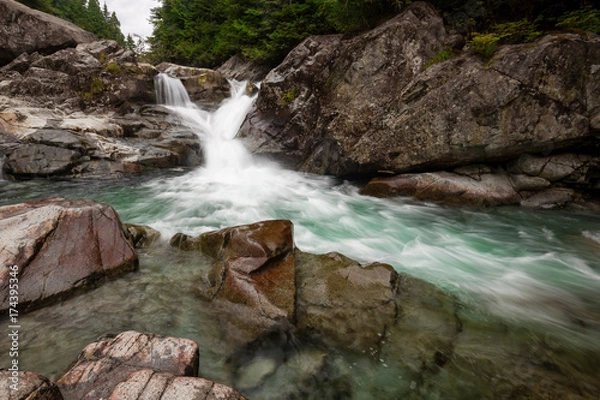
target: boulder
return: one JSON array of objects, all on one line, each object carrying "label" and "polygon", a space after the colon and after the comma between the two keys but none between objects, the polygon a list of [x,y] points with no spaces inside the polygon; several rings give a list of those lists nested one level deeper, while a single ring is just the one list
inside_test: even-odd
[{"label": "boulder", "polygon": [[[120,398],[135,399],[139,397],[117,397],[119,393],[113,394],[118,385],[124,383],[120,388],[121,392],[129,386],[129,393],[136,392],[131,387],[143,377],[139,375],[131,375],[140,371],[149,370],[146,383],[153,377],[154,371],[168,373],[168,378],[164,375],[158,374],[150,390],[157,389],[160,379],[165,381],[175,376],[196,376],[198,371],[199,354],[197,345],[193,340],[130,331],[126,331],[116,336],[107,336],[85,347],[72,367],[57,382],[63,394],[65,399],[92,400],[103,398]],[[159,397],[160,391],[153,398],[170,399],[174,397]]]},{"label": "boulder", "polygon": [[130,108],[131,104],[155,102],[153,78],[158,72],[153,66],[137,62],[135,55],[131,50],[122,48],[117,42],[108,39],[81,44],[74,48],[61,49],[44,56],[34,53],[30,55],[24,53],[7,65],[0,69],[0,93],[27,100],[51,102],[58,106],[78,110],[84,108],[116,109]]},{"label": "boulder", "polygon": [[433,173],[409,174],[403,174],[387,178],[376,178],[370,181],[366,186],[361,189],[360,193],[377,197],[410,196],[420,200],[429,201],[438,201],[453,204],[458,204],[478,206],[493,206],[513,204],[519,204],[521,198],[506,173],[488,173],[480,175],[478,179],[471,177],[448,172],[431,172]]},{"label": "boulder", "polygon": [[214,259],[215,263],[208,279],[208,287],[204,295],[210,298],[223,332],[236,347],[253,342],[268,332],[280,330],[287,331],[291,326],[295,317],[295,296],[296,290],[293,233],[291,221],[275,220],[230,228],[202,234],[199,239],[200,247],[204,253]]},{"label": "boulder", "polygon": [[[0,400],[63,400],[63,397],[57,385],[49,380],[45,377],[31,372],[20,371],[14,372],[7,370],[0,370]],[[14,385],[18,390],[10,387]]]},{"label": "boulder", "polygon": [[598,102],[600,53],[600,37],[592,34],[556,34],[547,36],[536,42],[502,47],[490,61],[465,51],[449,60],[426,67],[429,60],[442,50],[451,50],[459,41],[445,30],[442,19],[427,3],[415,2],[401,14],[369,32],[349,38],[334,35],[310,37],[293,49],[282,63],[268,74],[262,83],[257,101],[240,131],[252,152],[270,156],[295,169],[345,177],[374,177],[385,171],[395,174],[411,172],[431,172],[484,162],[490,164],[507,162],[527,153],[560,153],[578,146],[580,152],[592,148],[586,144],[599,142],[590,127],[600,111]]},{"label": "boulder", "polygon": [[49,54],[61,49],[75,47],[80,43],[94,42],[97,38],[92,34],[64,20],[30,8],[13,0],[0,0],[0,66],[5,65],[24,53],[32,53],[37,52],[45,54]]},{"label": "boulder", "polygon": [[600,158],[590,154],[558,153],[554,155],[540,156],[526,154],[499,167],[492,167],[482,164],[472,165],[456,168],[452,172],[442,171],[424,173],[402,174],[389,177],[374,178],[360,190],[361,194],[379,197],[410,196],[423,201],[432,201],[463,205],[480,206],[495,206],[511,204],[537,208],[559,208],[574,206],[578,208],[595,209],[594,199],[600,175]]},{"label": "boulder", "polygon": [[8,206],[0,207],[0,229],[2,233],[0,240],[0,265],[4,266],[0,273],[0,313],[5,314],[9,307],[9,283],[14,271],[7,267],[15,267],[19,285],[19,310],[23,312],[40,307],[51,302],[59,301],[85,289],[93,288],[109,278],[137,269],[138,259],[123,225],[115,211],[110,206],[87,199],[70,200],[61,198],[50,198]]}]

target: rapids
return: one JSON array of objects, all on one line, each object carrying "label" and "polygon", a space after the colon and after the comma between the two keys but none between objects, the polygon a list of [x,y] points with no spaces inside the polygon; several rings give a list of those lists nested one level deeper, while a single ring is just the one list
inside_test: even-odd
[{"label": "rapids", "polygon": [[[523,336],[546,335],[567,353],[592,354],[590,362],[600,364],[600,216],[591,213],[535,210],[511,207],[480,210],[423,203],[406,198],[378,199],[358,195],[358,187],[351,182],[286,170],[267,160],[258,160],[248,153],[236,134],[255,98],[245,95],[245,83],[232,82],[232,96],[211,112],[195,107],[179,80],[159,75],[159,101],[181,117],[182,122],[198,133],[205,150],[205,165],[192,170],[170,171],[142,178],[129,178],[114,182],[84,181],[54,181],[0,182],[0,206],[52,195],[93,198],[111,204],[126,222],[149,225],[161,232],[165,241],[179,231],[193,236],[211,230],[269,219],[290,219],[294,224],[296,246],[311,253],[337,251],[364,263],[377,261],[391,264],[395,269],[429,281],[455,294],[481,321],[497,321],[523,328]],[[196,339],[201,349],[201,372],[206,377],[227,383],[238,383],[218,349],[218,338],[210,328],[210,316],[187,305],[199,303],[194,287],[194,268],[208,269],[202,262],[190,260],[189,255],[165,249],[141,251],[141,271],[109,283],[90,293],[22,317],[24,335],[21,361],[23,368],[57,378],[85,345],[105,333],[133,329]],[[403,385],[401,376],[385,372],[378,359],[372,364],[341,355],[341,365],[355,369],[353,395],[339,398],[392,398],[394,385]],[[277,398],[277,391],[264,389],[259,398]],[[0,342],[0,351],[5,355],[5,340]],[[284,372],[279,373],[281,380],[290,379]],[[380,386],[392,387],[381,392]],[[373,367],[380,376],[373,377]]]}]

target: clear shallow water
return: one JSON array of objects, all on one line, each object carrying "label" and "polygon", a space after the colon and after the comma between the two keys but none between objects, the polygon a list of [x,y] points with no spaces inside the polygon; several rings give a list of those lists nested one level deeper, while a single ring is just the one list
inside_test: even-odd
[{"label": "clear shallow water", "polygon": [[[414,202],[409,199],[379,199],[360,196],[352,183],[284,170],[271,163],[253,160],[234,137],[252,99],[240,94],[213,114],[191,109],[185,103],[174,108],[188,124],[196,126],[210,154],[206,166],[188,171],[175,171],[116,182],[92,181],[58,181],[0,182],[0,206],[55,195],[72,198],[89,197],[112,205],[126,222],[150,225],[161,232],[165,241],[178,232],[194,235],[211,230],[268,219],[290,219],[294,224],[296,245],[302,250],[314,253],[337,251],[361,262],[387,262],[399,271],[423,278],[457,295],[478,320],[510,324],[524,330],[521,339],[524,347],[532,336],[551,338],[564,353],[589,354],[591,364],[600,364],[600,216],[589,213],[531,210],[511,207],[477,210]],[[209,378],[243,387],[245,382],[259,381],[272,392],[250,392],[260,398],[275,398],[289,386],[307,385],[306,381],[289,384],[299,375],[292,362],[281,362],[313,352],[312,361],[319,359],[322,350],[308,342],[290,349],[276,345],[247,362],[265,375],[247,376],[249,369],[235,371],[219,351],[218,336],[198,294],[199,272],[209,268],[206,259],[161,248],[142,252],[140,271],[109,283],[88,294],[24,316],[23,367],[53,377],[60,376],[85,345],[105,333],[133,329],[196,339],[201,348],[201,373]],[[344,355],[328,358],[329,372],[324,380],[310,380],[321,398],[391,398],[396,386],[414,389],[386,359],[386,367],[375,357]],[[507,339],[502,328],[485,347]],[[354,384],[349,390],[341,377],[352,370]],[[334,394],[347,391],[354,394],[343,397]],[[306,367],[311,361],[297,361]],[[332,392],[318,392],[328,386]]]}]

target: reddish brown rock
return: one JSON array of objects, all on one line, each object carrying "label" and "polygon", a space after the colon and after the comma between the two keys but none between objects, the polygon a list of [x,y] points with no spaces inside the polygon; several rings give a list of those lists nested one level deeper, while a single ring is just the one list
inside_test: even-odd
[{"label": "reddish brown rock", "polygon": [[244,226],[240,226],[203,234],[200,238],[201,248],[206,254],[216,259],[210,278],[210,287],[207,293],[216,309],[223,311],[218,314],[225,331],[235,342],[242,343],[251,342],[267,331],[278,329],[287,329],[294,319],[295,301],[295,267],[294,258],[293,227],[289,220],[266,221]]},{"label": "reddish brown rock", "polygon": [[30,372],[14,372],[7,370],[0,370],[0,400],[64,400],[58,387],[54,383],[49,381],[46,377]]},{"label": "reddish brown rock", "polygon": [[[125,381],[118,389],[123,390],[127,389],[134,394],[138,381],[146,379],[146,383],[153,376],[131,374],[144,370],[150,370],[167,373],[171,376],[197,376],[199,356],[197,344],[193,340],[141,333],[133,331],[126,331],[113,338],[104,338],[85,347],[74,365],[57,383],[66,399],[95,400],[102,398],[124,398],[138,399],[135,397],[117,397],[113,392],[118,385]],[[158,384],[165,376],[160,374],[156,377],[154,389]],[[148,398],[157,399],[162,398],[158,396]]]},{"label": "reddish brown rock", "polygon": [[92,287],[111,277],[137,269],[138,265],[137,255],[127,237],[124,227],[115,211],[110,206],[87,199],[70,200],[62,198],[48,198],[0,208],[0,268],[0,313],[6,312],[9,306],[9,292],[10,266],[16,266],[18,270],[19,307],[22,312],[56,301],[64,299],[83,289]]}]

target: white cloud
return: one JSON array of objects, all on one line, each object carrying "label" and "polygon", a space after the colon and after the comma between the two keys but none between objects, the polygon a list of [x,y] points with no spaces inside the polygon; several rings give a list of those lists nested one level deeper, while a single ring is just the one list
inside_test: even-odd
[{"label": "white cloud", "polygon": [[149,20],[151,8],[155,8],[161,5],[161,0],[99,0],[102,8],[105,2],[110,12],[115,12],[121,24],[121,30],[126,37],[129,34],[136,34],[145,37],[151,36],[153,27]]}]

